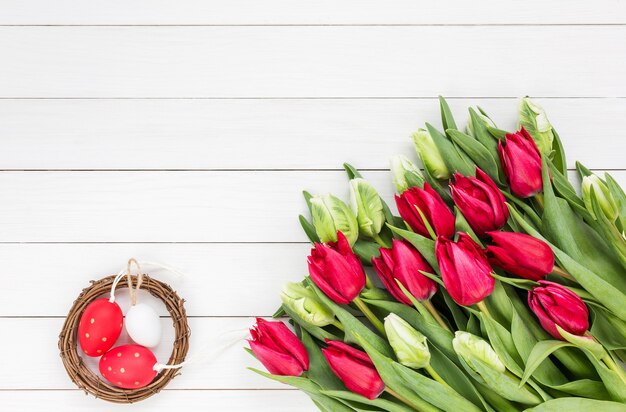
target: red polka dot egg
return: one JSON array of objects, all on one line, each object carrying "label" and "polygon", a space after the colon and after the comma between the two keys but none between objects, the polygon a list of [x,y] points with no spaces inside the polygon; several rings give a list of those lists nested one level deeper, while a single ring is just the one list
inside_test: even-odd
[{"label": "red polka dot egg", "polygon": [[89,304],[82,315],[78,328],[78,339],[81,348],[86,355],[94,357],[100,356],[107,352],[115,343],[122,332],[123,316],[122,310],[117,303],[111,302],[105,298],[100,298]]},{"label": "red polka dot egg", "polygon": [[126,389],[136,389],[146,386],[152,382],[158,373],[154,368],[157,363],[157,359],[149,349],[139,345],[130,344],[120,346],[112,349],[101,358],[99,364],[99,369],[102,376],[112,384],[118,387]]}]

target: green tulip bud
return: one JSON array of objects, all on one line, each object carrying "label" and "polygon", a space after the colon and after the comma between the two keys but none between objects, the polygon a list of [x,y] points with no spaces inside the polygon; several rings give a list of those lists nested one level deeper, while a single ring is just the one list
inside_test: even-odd
[{"label": "green tulip bud", "polygon": [[402,193],[410,187],[415,186],[423,186],[424,182],[424,178],[419,168],[409,160],[406,156],[400,155],[396,155],[391,158],[391,170],[393,177],[393,181],[396,187],[398,193]]},{"label": "green tulip bud", "polygon": [[321,242],[337,242],[337,231],[341,231],[346,237],[352,247],[358,238],[358,226],[357,219],[350,207],[338,198],[330,194],[322,196],[315,196],[310,199],[311,207],[312,223]]},{"label": "green tulip bud", "polygon": [[411,368],[418,369],[424,368],[429,365],[431,356],[428,347],[426,337],[410,325],[403,319],[391,312],[385,319],[384,326],[389,342],[393,349],[399,362],[403,365]]},{"label": "green tulip bud", "polygon": [[488,342],[477,336],[467,332],[457,331],[452,342],[454,350],[459,356],[465,360],[470,367],[475,359],[480,361],[492,369],[499,372],[504,373],[506,369],[499,357]]},{"label": "green tulip bud", "polygon": [[350,181],[350,195],[352,208],[356,215],[360,232],[371,238],[376,237],[381,230],[385,220],[382,202],[378,193],[374,187],[368,182],[361,178],[355,178]]},{"label": "green tulip bud", "polygon": [[313,290],[298,283],[287,283],[284,287],[281,296],[282,303],[291,311],[297,315],[303,320],[309,324],[314,326],[323,327],[331,324],[335,321],[335,317],[331,309],[321,302]]},{"label": "green tulip bud", "polygon": [[592,195],[598,203],[603,213],[609,221],[614,222],[618,216],[619,212],[617,204],[611,193],[605,183],[596,175],[592,175],[588,176],[585,176],[582,181],[582,195],[585,206],[595,220],[596,217],[593,208]]},{"label": "green tulip bud", "polygon": [[528,131],[535,141],[541,153],[547,156],[552,150],[552,146],[554,138],[554,135],[552,126],[548,119],[544,109],[540,106],[532,101],[528,98],[523,98],[520,103],[519,108],[519,124],[525,128]]},{"label": "green tulip bud", "polygon": [[417,151],[425,167],[431,175],[438,179],[449,179],[451,175],[434,141],[428,131],[419,128],[418,131],[412,134],[412,136]]}]

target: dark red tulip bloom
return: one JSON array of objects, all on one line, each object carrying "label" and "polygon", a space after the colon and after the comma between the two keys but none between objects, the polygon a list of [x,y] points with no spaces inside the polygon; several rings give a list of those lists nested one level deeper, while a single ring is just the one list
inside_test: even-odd
[{"label": "dark red tulip bloom", "polygon": [[475,233],[480,237],[484,237],[486,232],[500,229],[505,225],[509,217],[509,212],[503,195],[491,178],[480,169],[476,168],[476,177],[465,177],[458,173],[454,174],[454,184],[450,185],[452,196],[455,203]]},{"label": "dark red tulip bloom", "polygon": [[525,198],[531,197],[541,192],[543,187],[542,176],[542,165],[540,152],[534,141],[528,132],[522,126],[521,130],[513,134],[506,134],[504,141],[500,140],[498,146],[499,155],[503,170],[508,180],[510,188],[512,193],[520,197]]},{"label": "dark red tulip bloom", "polygon": [[588,308],[582,300],[576,293],[561,285],[550,281],[540,280],[540,286],[535,288],[528,293],[528,300],[529,306],[538,318],[544,329],[557,339],[564,340],[560,334],[556,326],[557,325],[567,332],[580,336],[584,335],[589,326],[588,319]]},{"label": "dark red tulip bloom", "polygon": [[493,270],[490,265],[485,254],[479,245],[466,233],[460,232],[457,243],[444,237],[438,237],[436,244],[436,255],[443,281],[447,291],[458,305],[468,306],[480,302],[492,293],[495,285],[495,280],[491,274]]},{"label": "dark red tulip bloom", "polygon": [[435,282],[419,272],[421,271],[433,273],[433,270],[420,253],[407,242],[403,240],[393,239],[392,249],[384,248],[380,249],[381,256],[377,258],[372,258],[372,263],[381,280],[387,289],[394,297],[397,300],[408,305],[412,305],[410,301],[402,291],[395,280],[400,281],[403,285],[416,299],[421,301],[428,300],[437,291],[437,286]]},{"label": "dark red tulip bloom", "polygon": [[437,236],[442,236],[450,238],[455,234],[455,217],[438,193],[426,182],[423,189],[416,187],[409,188],[400,195],[396,195],[395,199],[399,212],[401,216],[415,232],[427,237],[431,237],[417,209],[419,208]]},{"label": "dark red tulip bloom", "polygon": [[496,245],[488,245],[485,251],[491,265],[498,267],[514,275],[524,278],[537,281],[544,278],[547,274],[551,273],[554,267],[554,255],[552,250],[548,244],[534,237],[521,233],[496,231],[498,232],[488,232]]},{"label": "dark red tulip bloom", "polygon": [[328,347],[322,350],[322,352],[332,370],[348,389],[371,400],[375,399],[385,390],[385,385],[377,371],[370,357],[364,352],[356,349],[340,341],[327,341]]},{"label": "dark red tulip bloom", "polygon": [[290,329],[283,322],[271,322],[257,317],[257,323],[250,331],[252,338],[248,341],[251,349],[257,358],[267,369],[272,374],[288,376],[300,376],[304,371],[308,370],[309,364],[309,357],[304,345]]},{"label": "dark red tulip bloom", "polygon": [[347,240],[340,230],[337,234],[338,239],[337,242],[322,244],[315,244],[308,259],[309,274],[314,283],[330,298],[338,304],[348,304],[354,300],[365,286],[366,278],[362,265],[357,255],[353,253]]}]

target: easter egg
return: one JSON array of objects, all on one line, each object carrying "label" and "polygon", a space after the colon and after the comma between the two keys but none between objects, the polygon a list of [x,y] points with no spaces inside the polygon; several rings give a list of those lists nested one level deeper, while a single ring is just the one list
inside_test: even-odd
[{"label": "easter egg", "polygon": [[126,319],[125,324],[127,332],[134,342],[140,345],[148,347],[156,347],[160,341],[162,332],[161,327],[161,322],[159,316],[151,306],[144,304],[136,304],[130,308],[126,314]]},{"label": "easter egg", "polygon": [[81,348],[86,355],[94,357],[100,356],[107,352],[115,343],[121,334],[123,321],[123,315],[121,309],[117,303],[111,302],[105,298],[100,298],[89,304],[83,313],[78,326],[78,339]]},{"label": "easter egg", "polygon": [[126,389],[134,389],[146,386],[152,382],[158,373],[153,369],[157,363],[157,359],[149,349],[139,345],[130,344],[116,347],[107,352],[100,360],[99,365],[99,370],[102,376],[110,383],[118,387]]}]

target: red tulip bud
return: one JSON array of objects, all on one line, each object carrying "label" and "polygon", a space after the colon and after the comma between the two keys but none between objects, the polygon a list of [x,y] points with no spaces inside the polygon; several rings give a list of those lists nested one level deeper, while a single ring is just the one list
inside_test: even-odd
[{"label": "red tulip bud", "polygon": [[364,352],[356,349],[340,341],[331,341],[327,340],[328,347],[322,350],[322,352],[332,370],[346,386],[350,390],[371,400],[375,399],[385,390],[385,385],[377,371],[370,357]]},{"label": "red tulip bud", "polygon": [[471,227],[478,236],[484,237],[486,232],[500,229],[505,225],[508,219],[509,215],[508,207],[505,203],[505,198],[491,178],[480,169],[476,168],[476,177],[465,177],[458,173],[454,174],[454,184],[450,185],[452,197],[455,203]]},{"label": "red tulip bud", "polygon": [[537,281],[544,278],[547,274],[551,273],[554,267],[554,255],[549,245],[541,240],[525,234],[512,232],[501,232],[488,232],[495,244],[487,246],[486,250],[486,254],[491,264],[519,277]]},{"label": "red tulip bud", "polygon": [[308,370],[309,364],[309,358],[306,350],[304,346],[293,332],[283,322],[270,322],[257,317],[257,323],[250,331],[252,339],[249,340],[250,347],[257,358],[267,369],[272,374],[288,376],[300,376],[304,371]]},{"label": "red tulip bud", "polygon": [[442,236],[450,238],[454,235],[455,229],[455,218],[451,211],[436,191],[430,187],[429,183],[424,183],[424,190],[417,187],[413,187],[403,192],[400,196],[396,195],[395,198],[398,209],[401,216],[415,232],[427,237],[431,237],[417,208],[423,213],[426,219],[437,236]]},{"label": "red tulip bud", "polygon": [[588,319],[588,308],[582,300],[576,293],[561,285],[550,281],[540,280],[539,282],[540,286],[535,288],[528,293],[528,302],[531,309],[538,318],[544,329],[557,339],[563,339],[556,326],[558,326],[571,334],[580,336],[584,335],[589,326]]},{"label": "red tulip bud", "polygon": [[495,285],[495,279],[490,275],[493,271],[481,247],[466,233],[460,232],[458,241],[456,243],[446,238],[438,237],[436,244],[436,255],[445,287],[450,295],[459,305],[468,306],[480,302],[492,293]]},{"label": "red tulip bud", "polygon": [[331,242],[324,244],[315,244],[308,259],[309,274],[314,283],[330,298],[338,304],[348,304],[354,300],[365,286],[366,278],[362,265],[357,255],[353,253],[347,240],[343,233],[337,232],[337,242]]},{"label": "red tulip bud", "polygon": [[433,270],[420,253],[416,250],[406,241],[393,239],[392,249],[380,248],[381,257],[373,258],[372,263],[381,280],[387,289],[394,297],[397,300],[408,305],[412,304],[397,284],[396,280],[400,281],[403,285],[416,299],[422,301],[427,300],[436,292],[437,287],[435,282],[422,274],[418,271],[433,273]]},{"label": "red tulip bud", "polygon": [[508,180],[511,191],[517,196],[525,198],[531,197],[541,192],[543,187],[542,176],[542,165],[540,152],[530,134],[523,128],[514,134],[507,134],[504,142],[499,140],[498,149],[502,168]]}]

